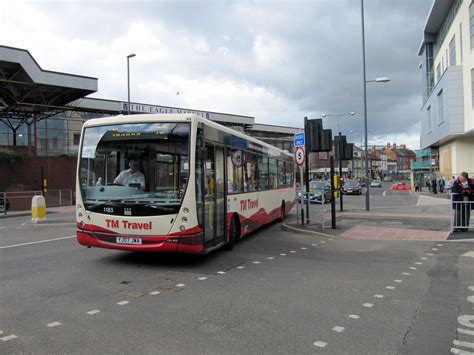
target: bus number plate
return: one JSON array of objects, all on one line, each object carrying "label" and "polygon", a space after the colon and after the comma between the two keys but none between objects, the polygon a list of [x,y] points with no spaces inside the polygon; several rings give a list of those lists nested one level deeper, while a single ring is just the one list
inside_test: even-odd
[{"label": "bus number plate", "polygon": [[116,243],[121,244],[142,244],[142,240],[141,238],[123,237],[116,237]]}]

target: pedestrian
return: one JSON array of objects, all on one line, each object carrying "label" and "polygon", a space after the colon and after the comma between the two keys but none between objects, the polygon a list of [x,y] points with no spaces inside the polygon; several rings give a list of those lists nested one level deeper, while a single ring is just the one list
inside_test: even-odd
[{"label": "pedestrian", "polygon": [[440,177],[442,178],[439,181],[439,185],[440,193],[444,193],[445,181],[444,177]]},{"label": "pedestrian", "polygon": [[103,184],[102,177],[99,177],[95,185],[98,186],[103,186]]},{"label": "pedestrian", "polygon": [[426,192],[431,192],[431,185],[430,180],[431,179],[427,178],[425,184],[426,188]]},{"label": "pedestrian", "polygon": [[453,209],[455,210],[454,231],[457,232],[461,231],[464,232],[468,231],[469,227],[470,219],[470,211],[474,204],[474,183],[469,178],[467,172],[462,172],[454,182],[452,186],[452,193]]},{"label": "pedestrian", "polygon": [[414,181],[415,192],[419,192],[419,181],[417,180]]},{"label": "pedestrian", "polygon": [[437,194],[437,182],[436,177],[434,174],[431,181],[431,186],[432,192],[433,194]]}]

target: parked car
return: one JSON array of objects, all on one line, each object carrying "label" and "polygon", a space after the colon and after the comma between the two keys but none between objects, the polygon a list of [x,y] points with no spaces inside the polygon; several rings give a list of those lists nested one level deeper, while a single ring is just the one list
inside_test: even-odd
[{"label": "parked car", "polygon": [[362,188],[359,183],[360,182],[353,180],[349,180],[351,181],[346,181],[342,188],[342,192],[345,194],[352,194],[361,195],[362,193]]},{"label": "parked car", "polygon": [[408,184],[404,182],[398,182],[394,184],[391,187],[392,190],[411,190],[411,186]]},{"label": "parked car", "polygon": [[372,180],[370,186],[370,187],[374,187],[374,188],[376,187],[381,188],[382,186],[381,181],[379,180]]},{"label": "parked car", "polygon": [[[329,202],[331,199],[331,189],[330,185],[326,182],[322,181],[310,181],[309,185],[310,187],[310,202],[321,203],[324,195],[325,202]],[[306,195],[306,189],[304,186],[298,193],[298,198],[305,197]]]},{"label": "parked car", "polygon": [[384,181],[388,182],[386,181],[392,181],[392,177],[391,176],[386,176],[384,179]]},{"label": "parked car", "polygon": [[[4,213],[4,212],[9,210],[10,206],[10,202],[7,197],[6,199],[6,203],[3,196],[0,196],[0,213]],[[6,211],[5,209],[6,207]]]}]

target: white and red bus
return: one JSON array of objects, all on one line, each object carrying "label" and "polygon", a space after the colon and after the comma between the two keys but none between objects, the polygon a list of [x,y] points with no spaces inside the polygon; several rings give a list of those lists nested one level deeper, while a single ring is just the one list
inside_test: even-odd
[{"label": "white and red bus", "polygon": [[184,253],[206,253],[223,246],[231,248],[238,239],[265,224],[282,218],[295,204],[294,160],[291,154],[261,141],[196,115],[188,114],[169,114],[163,115],[145,114],[102,118],[87,120],[83,126],[77,172],[76,205],[77,229],[77,241],[84,246],[137,251],[175,252]]}]

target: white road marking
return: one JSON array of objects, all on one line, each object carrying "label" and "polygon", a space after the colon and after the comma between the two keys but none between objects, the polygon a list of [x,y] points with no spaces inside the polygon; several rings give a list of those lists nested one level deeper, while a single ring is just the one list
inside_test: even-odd
[{"label": "white road marking", "polygon": [[325,243],[327,241],[321,241],[321,243]]},{"label": "white road marking", "polygon": [[410,270],[417,270],[417,268],[415,267],[409,267]]},{"label": "white road marking", "polygon": [[222,274],[220,275],[227,273],[224,271],[218,271],[217,274]]},{"label": "white road marking", "polygon": [[320,341],[315,341],[313,345],[317,347],[324,348],[327,344],[327,343]]},{"label": "white road marking", "polygon": [[123,301],[117,302],[118,305],[125,305],[129,303],[129,301],[125,301],[127,300]]},{"label": "white road marking", "polygon": [[402,280],[396,279],[393,281],[397,283],[402,283]]},{"label": "white road marking", "polygon": [[207,277],[200,277],[197,279],[202,281],[207,279]]},{"label": "white road marking", "polygon": [[431,256],[435,255],[431,253],[426,253],[427,255]]},{"label": "white road marking", "polygon": [[22,246],[37,244],[42,243],[50,242],[54,241],[67,239],[76,238],[75,234],[74,236],[63,237],[51,239],[44,240],[32,242],[18,244],[3,246],[0,247],[0,249],[4,249]]},{"label": "white road marking", "polygon": [[444,245],[442,244],[437,244],[438,247],[442,247]]},{"label": "white road marking", "polygon": [[411,274],[407,272],[403,272],[402,274],[408,276]]},{"label": "white road marking", "polygon": [[176,287],[182,288],[186,286],[185,284],[179,283],[181,284],[177,284]]},{"label": "white road marking", "polygon": [[339,332],[343,332],[345,328],[340,326],[334,326],[332,330],[341,333]]},{"label": "white road marking", "polygon": [[474,291],[474,285],[470,286],[468,286],[468,288],[470,291]]},{"label": "white road marking", "polygon": [[429,259],[425,257],[421,257],[421,260],[427,260]]},{"label": "white road marking", "polygon": [[49,327],[55,327],[61,325],[61,323],[59,322],[53,322],[46,325]]},{"label": "white road marking", "polygon": [[383,196],[387,196],[387,191],[384,191],[383,194]]},{"label": "white road marking", "polygon": [[335,239],[331,238],[329,240],[331,241]]},{"label": "white road marking", "polygon": [[286,256],[286,254],[284,253],[279,254],[282,256]]},{"label": "white road marking", "polygon": [[17,336],[13,334],[12,335],[6,336],[0,338],[2,341],[6,341],[17,338]]},{"label": "white road marking", "polygon": [[474,349],[474,343],[462,341],[456,340],[454,340],[453,343],[454,345],[462,347]]},{"label": "white road marking", "polygon": [[317,246],[317,244],[312,244],[312,246]]},{"label": "white road marking", "polygon": [[88,311],[87,314],[92,315],[96,314],[100,312],[100,311],[96,309],[94,310]]},{"label": "white road marking", "polygon": [[148,294],[152,295],[156,295],[160,294],[160,291],[153,291]]},{"label": "white road marking", "polygon": [[474,303],[474,295],[470,295],[472,296],[468,296],[467,299],[468,302]]},{"label": "white road marking", "polygon": [[364,303],[363,306],[367,308],[372,308],[373,306],[373,304],[371,303]]},{"label": "white road marking", "polygon": [[393,286],[386,286],[385,288],[390,290],[394,290],[396,288]]},{"label": "white road marking", "polygon": [[351,314],[350,313],[349,318],[355,319],[359,319],[361,317],[359,315]]},{"label": "white road marking", "polygon": [[377,298],[383,298],[384,296],[380,294],[375,294],[374,297]]},{"label": "white road marking", "polygon": [[273,258],[275,257],[269,257],[266,259],[271,260],[275,259]]},{"label": "white road marking", "polygon": [[415,262],[416,265],[423,265],[423,263],[421,262]]},{"label": "white road marking", "polygon": [[463,256],[468,257],[473,257],[474,259],[474,251],[468,251],[470,252],[465,252],[467,253],[463,254]]},{"label": "white road marking", "polygon": [[246,267],[242,266],[237,266],[238,269],[243,269]]},{"label": "white road marking", "polygon": [[431,250],[436,251],[440,250],[437,248],[432,248]]},{"label": "white road marking", "polygon": [[259,261],[254,261],[253,264],[261,264],[261,262]]},{"label": "white road marking", "polygon": [[5,226],[1,226],[0,229],[5,229],[6,227]]},{"label": "white road marking", "polygon": [[290,253],[296,253],[296,251],[292,251],[294,250],[290,251]]},{"label": "white road marking", "polygon": [[458,332],[463,334],[470,335],[474,336],[474,330],[469,330],[461,328],[457,328],[457,330]]},{"label": "white road marking", "polygon": [[474,353],[472,352],[464,351],[456,348],[452,348],[450,349],[451,353],[462,355],[474,355]]},{"label": "white road marking", "polygon": [[306,250],[308,248],[304,247],[301,247],[302,250]]},{"label": "white road marking", "polygon": [[458,323],[468,328],[474,328],[474,316],[472,315],[463,315],[458,317]]}]

